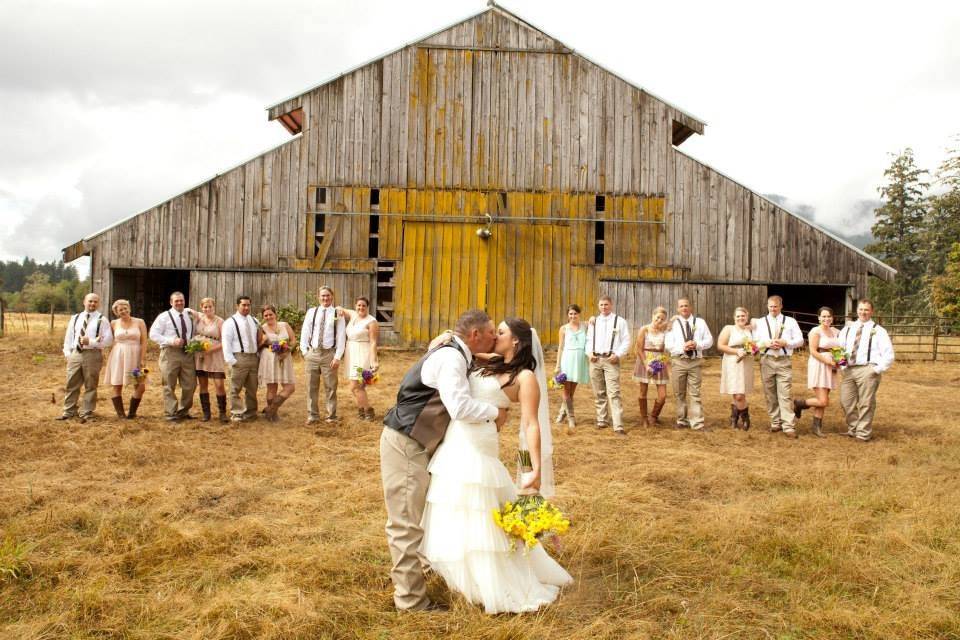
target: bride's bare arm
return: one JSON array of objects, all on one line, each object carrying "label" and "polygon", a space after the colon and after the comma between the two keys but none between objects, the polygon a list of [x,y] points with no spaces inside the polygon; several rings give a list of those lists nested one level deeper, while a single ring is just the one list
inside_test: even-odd
[{"label": "bride's bare arm", "polygon": [[541,443],[539,417],[540,389],[536,377],[532,371],[525,370],[518,376],[519,392],[518,397],[521,408],[521,422],[524,426],[526,441],[532,464],[533,473],[531,479],[520,488],[539,490],[541,481]]}]

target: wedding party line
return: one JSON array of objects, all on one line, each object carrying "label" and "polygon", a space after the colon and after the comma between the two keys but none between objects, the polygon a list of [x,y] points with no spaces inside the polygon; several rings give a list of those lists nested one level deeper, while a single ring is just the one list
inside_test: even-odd
[{"label": "wedding party line", "polygon": [[[615,311],[614,301],[604,294],[596,303],[597,312],[587,319],[578,304],[569,305],[565,324],[559,328],[557,359],[549,382],[561,398],[556,420],[572,430],[578,425],[573,400],[579,385],[589,384],[593,395],[595,427],[626,435],[621,381],[621,361],[631,352],[637,357],[631,376],[639,384],[639,426],[658,426],[670,386],[676,407],[675,427],[709,432],[703,409],[702,388],[704,353],[715,345],[721,356],[719,394],[730,397],[729,427],[747,430],[753,425],[747,396],[754,392],[754,369],[758,366],[769,430],[795,439],[803,412],[811,411],[810,433],[824,436],[823,415],[836,388],[849,436],[865,443],[871,439],[877,391],[882,375],[894,362],[894,348],[886,330],[873,320],[873,304],[864,298],[857,303],[856,318],[838,329],[834,311],[824,306],[818,312],[818,324],[804,336],[796,320],[783,312],[783,298],[775,295],[768,298],[766,314],[756,319],[746,307],[734,308],[730,324],[721,328],[717,339],[686,297],[676,300],[673,313],[660,305],[653,310],[650,322],[634,330],[627,319]],[[148,329],[145,320],[133,316],[130,302],[122,298],[111,303],[112,322],[101,313],[99,296],[90,292],[84,299],[84,310],[70,317],[65,335],[66,381],[61,420],[93,418],[100,383],[112,387],[111,400],[118,418],[136,419],[150,373],[145,366],[148,339],[159,347],[159,375],[166,421],[190,420],[197,388],[203,422],[213,419],[214,405],[220,422],[248,422],[261,417],[276,422],[280,407],[294,394],[296,383],[291,354],[298,349],[304,358],[307,389],[307,424],[339,422],[337,391],[340,375],[346,376],[359,419],[371,421],[376,417],[365,388],[379,381],[378,325],[366,297],[356,297],[352,310],[336,305],[334,289],[324,285],[317,294],[318,305],[307,308],[299,333],[269,303],[260,306],[260,320],[254,317],[251,298],[239,295],[233,316],[219,317],[214,299],[202,298],[198,310],[187,308],[181,291],[170,294],[170,307],[155,318]],[[794,397],[792,361],[794,350],[808,347],[806,388],[810,393]],[[128,406],[124,407],[123,387],[134,387]],[[258,389],[265,389],[265,407],[259,410]]]}]

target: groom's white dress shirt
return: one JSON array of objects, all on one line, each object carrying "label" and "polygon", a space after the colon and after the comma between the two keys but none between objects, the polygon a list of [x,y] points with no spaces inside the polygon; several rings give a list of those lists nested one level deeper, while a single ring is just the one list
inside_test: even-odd
[{"label": "groom's white dress shirt", "polygon": [[685,355],[684,346],[687,340],[685,336],[686,326],[689,325],[693,340],[696,344],[696,349],[693,358],[702,358],[703,352],[713,346],[713,337],[706,322],[701,318],[692,313],[687,319],[680,315],[670,322],[670,326],[665,337],[665,349],[674,357],[681,357]]},{"label": "groom's white dress shirt", "polygon": [[804,345],[803,335],[795,319],[781,313],[776,316],[769,314],[762,318],[752,320],[754,338],[763,342],[768,342],[778,338],[786,343],[786,347],[779,349],[769,349],[764,355],[777,356],[792,356],[793,350]]},{"label": "groom's white dress shirt", "polygon": [[[250,314],[245,316],[237,312],[230,318],[224,321],[221,333],[221,342],[225,361],[231,365],[236,365],[236,354],[240,353],[253,354],[259,353],[257,338],[258,323]],[[237,333],[238,327],[241,333]]]},{"label": "groom's white dress shirt", "polygon": [[[64,340],[63,349],[64,356],[69,356],[76,351],[81,350],[97,349],[101,350],[111,345],[113,341],[113,334],[108,320],[98,311],[89,312],[83,311],[72,317],[72,321],[68,325]],[[85,319],[88,325],[85,334],[91,341],[81,349],[79,345],[79,339]]]},{"label": "groom's white dress shirt", "polygon": [[891,367],[895,358],[894,350],[891,339],[885,329],[871,320],[866,323],[862,323],[858,320],[846,325],[840,334],[839,338],[848,354],[852,354],[858,328],[861,334],[855,360],[849,363],[850,366],[874,365],[877,373],[883,373]]},{"label": "groom's white dress shirt", "polygon": [[606,315],[600,314],[595,317],[593,323],[588,324],[586,342],[586,349],[588,353],[601,354],[612,354],[621,359],[627,354],[631,341],[631,336],[628,320],[612,312]]},{"label": "groom's white dress shirt", "polygon": [[466,359],[456,349],[447,347],[436,349],[424,362],[421,368],[421,380],[425,385],[437,389],[441,400],[451,419],[472,422],[494,421],[499,413],[499,409],[490,403],[473,399],[470,393],[468,377],[468,367],[472,362],[472,352],[458,336],[453,338],[466,355]]},{"label": "groom's white dress shirt", "polygon": [[343,357],[346,341],[345,320],[342,314],[339,318],[333,319],[337,308],[332,305],[326,307],[322,306],[311,307],[306,312],[301,330],[300,348],[303,355],[307,355],[313,349],[326,349],[335,348],[334,358],[340,361]]},{"label": "groom's white dress shirt", "polygon": [[[194,328],[190,308],[185,308],[182,313],[172,307],[167,311],[159,314],[151,326],[149,333],[150,339],[161,347],[171,346],[172,342],[177,339],[183,339],[185,344],[194,336]],[[187,335],[181,336],[180,316],[183,315],[183,323],[187,330]]]}]

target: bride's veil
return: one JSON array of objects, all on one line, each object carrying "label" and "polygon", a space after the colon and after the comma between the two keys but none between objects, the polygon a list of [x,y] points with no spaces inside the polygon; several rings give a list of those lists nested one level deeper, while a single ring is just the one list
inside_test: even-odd
[{"label": "bride's veil", "polygon": [[[552,457],[553,451],[546,370],[544,351],[536,329],[532,329],[532,349],[536,364],[535,373],[540,390],[540,400],[538,410],[538,419],[541,437],[541,479],[540,494],[546,498],[552,497],[555,493]],[[519,440],[521,449],[527,449],[524,426],[521,422]]]}]

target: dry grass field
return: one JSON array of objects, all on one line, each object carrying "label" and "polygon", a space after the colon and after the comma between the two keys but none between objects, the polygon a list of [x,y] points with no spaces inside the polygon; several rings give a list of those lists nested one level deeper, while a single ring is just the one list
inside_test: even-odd
[{"label": "dry grass field", "polygon": [[[556,433],[557,501],[574,520],[560,560],[576,578],[557,603],[535,615],[489,617],[451,596],[434,577],[429,584],[432,597],[452,604],[449,612],[399,615],[392,608],[378,463],[379,426],[355,420],[351,397],[341,388],[342,424],[317,431],[306,426],[303,388],[284,408],[280,424],[258,422],[237,427],[193,422],[174,427],[160,419],[159,387],[150,384],[140,420],[112,419],[107,389],[102,389],[97,421],[58,423],[64,370],[58,339],[36,329],[27,336],[10,331],[0,342],[0,383],[4,410],[0,425],[0,637],[8,638],[530,638],[960,638],[960,410],[953,401],[960,384],[960,364],[897,364],[881,385],[875,442],[864,445],[836,435],[821,440],[808,435],[808,416],[798,442],[767,433],[760,394],[752,396],[754,427],[748,434],[722,428],[729,404],[717,394],[719,361],[708,362],[704,385],[710,434],[670,429],[673,408],[668,402],[662,429],[637,428],[636,385],[626,381],[628,438],[590,427],[590,390],[581,389],[576,405],[583,424],[574,434]],[[371,393],[379,414],[390,405],[397,381],[416,354],[393,351],[383,356],[385,380]],[[516,415],[503,440],[503,458],[513,457]],[[839,408],[832,406],[825,423],[832,434],[842,430]],[[794,374],[803,382],[804,364],[797,358]]]}]

